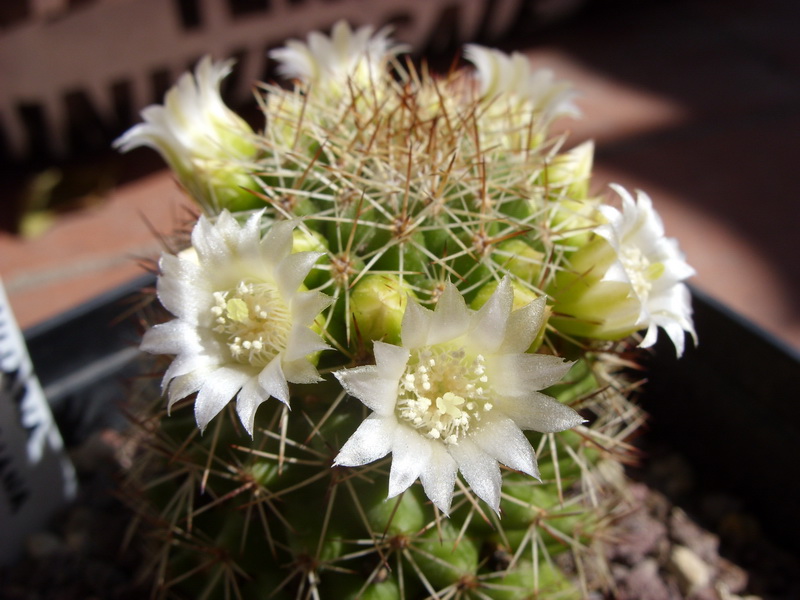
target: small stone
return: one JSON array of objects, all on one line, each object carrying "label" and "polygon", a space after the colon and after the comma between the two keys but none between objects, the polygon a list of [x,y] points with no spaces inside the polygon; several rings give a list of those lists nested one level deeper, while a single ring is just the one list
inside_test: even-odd
[{"label": "small stone", "polygon": [[762,596],[753,595],[749,595],[743,596],[732,593],[725,588],[725,586],[718,586],[718,596],[719,600],[762,600]]},{"label": "small stone", "polygon": [[610,558],[620,560],[630,565],[635,565],[642,561],[647,556],[655,553],[660,541],[666,538],[666,528],[664,524],[652,518],[641,506],[619,520],[615,534],[615,541],[610,551]]},{"label": "small stone", "polygon": [[710,587],[705,587],[694,593],[690,594],[685,597],[686,600],[720,600],[719,594],[714,588]]},{"label": "small stone", "polygon": [[618,589],[615,597],[619,600],[671,600],[671,595],[668,588],[660,576],[657,562],[653,559],[647,559],[637,565],[621,579],[617,580]]},{"label": "small stone", "polygon": [[746,589],[748,582],[748,573],[741,567],[722,557],[719,557],[716,564],[718,572],[716,578],[717,584],[724,587],[732,594],[738,594],[742,592]]},{"label": "small stone", "polygon": [[708,587],[712,580],[712,568],[702,560],[695,552],[684,546],[676,545],[672,550],[669,562],[669,566],[675,575],[679,586],[682,592],[686,595],[694,594]]},{"label": "small stone", "polygon": [[714,564],[718,558],[719,542],[719,537],[703,529],[688,516],[682,509],[675,507],[670,514],[669,525],[671,537],[678,543],[689,548],[708,564]]},{"label": "small stone", "polygon": [[660,522],[667,522],[670,512],[672,508],[672,504],[666,496],[656,490],[650,489],[646,499],[646,506],[648,511],[654,518]]}]

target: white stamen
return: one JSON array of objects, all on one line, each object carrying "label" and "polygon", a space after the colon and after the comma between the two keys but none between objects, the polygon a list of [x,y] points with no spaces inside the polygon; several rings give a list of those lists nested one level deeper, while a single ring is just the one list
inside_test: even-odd
[{"label": "white stamen", "polygon": [[493,409],[486,390],[481,384],[490,382],[484,368],[485,359],[481,354],[469,358],[464,349],[452,350],[429,349],[421,350],[409,363],[406,373],[402,376],[396,414],[431,439],[440,439],[447,445],[454,445],[468,432],[473,421],[480,421],[483,413]]},{"label": "white stamen", "polygon": [[642,302],[646,302],[652,288],[652,283],[648,275],[648,271],[650,266],[650,262],[641,249],[635,246],[626,246],[620,250],[619,257],[628,276],[635,292]]},{"label": "white stamen", "polygon": [[265,283],[257,284],[242,282],[230,291],[218,291],[213,293],[215,305],[210,309],[216,325],[213,331],[221,336],[221,340],[227,345],[233,359],[241,363],[261,367],[265,366],[280,352],[285,348],[291,326],[289,310],[273,285]]}]

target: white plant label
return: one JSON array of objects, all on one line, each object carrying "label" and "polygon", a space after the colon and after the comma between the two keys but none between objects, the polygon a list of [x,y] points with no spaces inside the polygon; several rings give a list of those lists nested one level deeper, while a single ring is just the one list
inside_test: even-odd
[{"label": "white plant label", "polygon": [[26,537],[42,528],[57,509],[74,497],[76,489],[74,469],[65,454],[62,442],[40,384],[34,373],[31,361],[0,280],[0,564],[8,564],[19,556]]}]

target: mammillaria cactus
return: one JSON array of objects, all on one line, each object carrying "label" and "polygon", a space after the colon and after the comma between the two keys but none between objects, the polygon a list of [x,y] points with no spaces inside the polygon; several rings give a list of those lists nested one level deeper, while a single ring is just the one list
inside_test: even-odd
[{"label": "mammillaria cactus", "polygon": [[[625,441],[642,419],[628,399],[623,367],[632,363],[635,332],[647,329],[643,345],[651,345],[662,326],[681,354],[685,332],[694,333],[683,280],[692,274],[643,193],[637,203],[621,187],[622,212],[589,193],[592,144],[564,151],[565,139],[549,134],[553,119],[576,114],[571,87],[519,56],[470,45],[464,55],[474,64],[439,77],[402,61],[387,32],[339,24],[330,38],[318,33],[273,52],[281,73],[296,78],[291,89],[264,83],[259,98],[266,122],[263,131],[218,128],[221,100],[205,115],[192,99],[193,132],[209,132],[198,148],[214,147],[215,170],[200,170],[194,144],[174,145],[175,125],[153,118],[124,135],[120,146],[153,145],[164,154],[202,210],[185,251],[162,256],[157,290],[168,316],[145,333],[142,349],[167,357],[162,386],[170,416],[160,400],[141,416],[144,447],[128,488],[153,541],[156,596],[202,598],[574,598],[607,584],[597,550],[618,508],[619,466],[630,450]],[[178,85],[207,99],[218,93],[219,76],[228,68],[203,59],[194,80],[187,74]],[[189,94],[169,92],[170,115],[189,114],[175,104]]]}]

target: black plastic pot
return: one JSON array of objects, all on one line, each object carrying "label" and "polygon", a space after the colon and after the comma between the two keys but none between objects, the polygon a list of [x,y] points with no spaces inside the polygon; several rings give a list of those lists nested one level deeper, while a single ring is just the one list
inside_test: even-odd
[{"label": "black plastic pot", "polygon": [[155,285],[155,276],[149,274],[142,276],[23,332],[33,364],[67,447],[78,445],[91,433],[103,427],[124,427],[127,421],[120,411],[120,405],[128,398],[127,378],[140,374],[138,345],[141,339],[142,329],[137,321],[136,309],[143,299],[142,290]]},{"label": "black plastic pot", "polygon": [[747,510],[757,517],[768,536],[786,548],[800,552],[800,521],[797,517],[800,480],[797,460],[800,452],[800,354],[756,327],[712,298],[693,289],[694,318],[700,343],[678,360],[666,336],[661,336],[654,352],[642,405],[651,416],[648,434],[665,441],[688,459],[704,487],[726,492],[744,501]]}]

